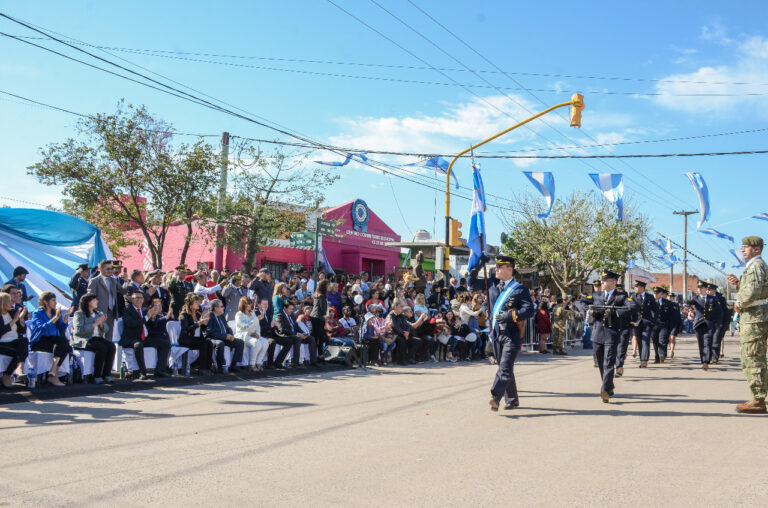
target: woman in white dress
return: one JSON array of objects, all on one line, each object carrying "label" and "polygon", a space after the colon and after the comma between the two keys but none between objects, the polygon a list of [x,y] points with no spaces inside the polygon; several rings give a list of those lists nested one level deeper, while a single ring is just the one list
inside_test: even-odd
[{"label": "woman in white dress", "polygon": [[245,347],[249,349],[249,369],[253,372],[261,372],[263,369],[262,365],[266,356],[269,345],[268,340],[260,335],[260,323],[258,318],[253,311],[253,300],[243,295],[239,302],[238,311],[235,317],[235,338],[245,341]]}]

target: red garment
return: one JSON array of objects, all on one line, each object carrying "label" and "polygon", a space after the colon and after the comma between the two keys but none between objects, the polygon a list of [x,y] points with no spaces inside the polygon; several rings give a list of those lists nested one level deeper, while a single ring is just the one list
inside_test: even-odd
[{"label": "red garment", "polygon": [[[208,280],[206,283],[206,287],[210,288],[215,286],[217,284],[212,280]],[[209,301],[216,300],[217,296],[215,292],[208,295],[207,294]]]},{"label": "red garment", "polygon": [[543,309],[539,309],[536,314],[536,319],[537,333],[542,334],[548,334],[552,332],[552,323],[547,311]]}]

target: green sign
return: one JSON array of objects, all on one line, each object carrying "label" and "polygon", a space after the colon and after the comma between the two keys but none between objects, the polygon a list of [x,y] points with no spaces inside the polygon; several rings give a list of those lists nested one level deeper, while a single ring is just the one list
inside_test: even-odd
[{"label": "green sign", "polygon": [[335,236],[336,234],[336,227],[335,222],[321,219],[317,219],[317,228],[318,232],[322,235]]},{"label": "green sign", "polygon": [[290,246],[295,248],[296,247],[314,247],[315,243],[315,236],[314,232],[308,231],[303,232],[291,232],[289,238]]}]

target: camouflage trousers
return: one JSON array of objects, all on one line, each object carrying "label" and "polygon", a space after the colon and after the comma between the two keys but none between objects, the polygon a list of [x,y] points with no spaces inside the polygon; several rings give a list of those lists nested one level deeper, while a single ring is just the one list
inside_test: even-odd
[{"label": "camouflage trousers", "polygon": [[565,329],[556,325],[552,328],[553,334],[553,348],[556,350],[561,350],[564,348],[565,334]]},{"label": "camouflage trousers", "polygon": [[768,365],[766,359],[768,336],[768,322],[760,322],[756,323],[740,323],[741,356],[742,368],[751,390],[754,398],[765,399],[768,392]]}]

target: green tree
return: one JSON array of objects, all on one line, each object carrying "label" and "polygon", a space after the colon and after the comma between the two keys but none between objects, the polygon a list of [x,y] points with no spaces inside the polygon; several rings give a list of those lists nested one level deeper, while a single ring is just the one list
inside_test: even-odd
[{"label": "green tree", "polygon": [[[224,228],[218,243],[244,255],[243,269],[250,271],[254,265],[257,254],[269,239],[286,237],[289,232],[306,230],[307,218],[318,212],[327,188],[340,177],[326,166],[308,164],[305,156],[284,154],[278,150],[265,156],[257,146],[245,142],[237,147],[231,188],[223,205],[219,219]],[[209,234],[214,235],[215,222],[209,221]]]},{"label": "green tree", "polygon": [[[47,185],[63,186],[63,210],[87,220],[101,229],[110,248],[117,251],[137,241],[126,237],[125,232],[138,228],[144,236],[154,268],[161,268],[166,235],[173,221],[190,221],[191,209],[199,214],[203,213],[215,187],[210,185],[211,152],[200,143],[175,153],[171,144],[173,126],[152,116],[145,107],[135,107],[120,101],[114,114],[97,114],[80,120],[77,125],[78,139],[71,138],[61,143],[53,143],[41,149],[41,161],[30,167],[28,172]],[[190,191],[189,184],[199,186]]]},{"label": "green tree", "polygon": [[586,193],[574,191],[567,199],[556,199],[550,216],[542,220],[537,215],[544,210],[540,200],[527,194],[515,195],[512,200],[515,211],[507,213],[502,219],[507,233],[503,249],[515,257],[519,266],[535,266],[546,270],[564,297],[570,289],[582,285],[594,269],[605,268],[620,272],[624,270],[628,259],[643,257],[646,251],[646,240],[649,230],[647,219],[635,211],[630,203],[625,203],[623,223],[615,220],[615,207],[594,192]]}]

